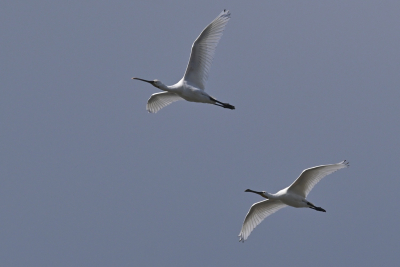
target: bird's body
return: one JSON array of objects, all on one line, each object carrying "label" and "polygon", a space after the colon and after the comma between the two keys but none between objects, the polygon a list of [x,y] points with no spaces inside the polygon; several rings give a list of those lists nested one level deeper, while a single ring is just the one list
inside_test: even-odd
[{"label": "bird's body", "polygon": [[298,208],[303,207],[307,207],[307,205],[305,201],[305,199],[298,195],[293,193],[287,188],[286,188],[284,189],[283,189],[274,194],[270,194],[269,198],[271,199],[275,198],[280,201],[289,206],[295,207]]},{"label": "bird's body", "polygon": [[263,219],[282,208],[289,206],[297,208],[310,208],[318,211],[327,212],[320,207],[317,207],[306,199],[307,195],[316,184],[324,177],[338,170],[349,166],[348,162],[344,161],[336,164],[323,165],[314,167],[304,170],[298,178],[288,187],[281,190],[274,194],[271,194],[264,191],[259,192],[248,189],[244,191],[258,194],[267,199],[253,204],[245,218],[239,237],[240,237],[239,241],[243,241],[246,240],[252,231]]},{"label": "bird's body", "polygon": [[153,94],[149,99],[147,105],[147,110],[152,113],[155,113],[164,107],[176,101],[184,99],[185,100],[191,102],[205,103],[217,105],[229,109],[235,109],[235,107],[227,103],[223,103],[208,95],[204,90],[208,74],[216,47],[223,33],[223,31],[230,17],[230,13],[228,10],[224,10],[218,17],[207,26],[193,43],[192,50],[186,71],[182,79],[176,84],[169,86],[166,85],[157,80],[150,81],[138,78],[131,78],[134,79],[143,81],[149,83],[165,92]]},{"label": "bird's body", "polygon": [[197,88],[196,87],[191,85],[186,81],[182,79],[182,80],[177,83],[174,88],[176,90],[176,94],[177,94],[182,98],[187,101],[192,102],[207,103],[211,104],[215,103],[211,100],[209,95],[202,90]]}]

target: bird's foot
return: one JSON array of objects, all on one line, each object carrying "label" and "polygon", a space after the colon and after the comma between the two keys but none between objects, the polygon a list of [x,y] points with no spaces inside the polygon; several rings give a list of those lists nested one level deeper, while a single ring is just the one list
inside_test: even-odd
[{"label": "bird's foot", "polygon": [[325,212],[327,211],[320,207],[308,207],[310,208],[318,211]]},{"label": "bird's foot", "polygon": [[217,100],[211,97],[210,96],[210,100],[215,101],[215,103],[214,104],[218,106],[220,106],[224,108],[227,108],[233,110],[236,108],[234,106],[229,104],[230,103],[224,103]]},{"label": "bird's foot", "polygon": [[233,110],[236,108],[234,106],[227,103],[223,103],[223,107],[226,108]]}]

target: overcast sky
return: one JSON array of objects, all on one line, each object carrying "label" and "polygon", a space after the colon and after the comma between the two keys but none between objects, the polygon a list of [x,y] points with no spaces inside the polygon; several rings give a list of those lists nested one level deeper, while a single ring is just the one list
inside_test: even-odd
[{"label": "overcast sky", "polygon": [[[1,125],[0,182],[0,266],[260,266],[392,266],[399,263],[400,230],[399,194],[400,142],[400,1],[394,1],[105,1],[7,1],[0,2],[0,73],[1,87],[0,110]],[[232,15],[216,51],[206,90],[219,100],[237,106],[235,111],[214,106],[180,101],[150,115],[144,108],[150,95],[159,91],[150,85],[129,78],[158,79],[169,85],[176,83],[183,76],[189,57],[191,45],[199,34],[225,7]],[[340,162],[345,159],[350,162],[350,168],[340,170],[321,181],[307,197],[311,202],[326,209],[326,213],[288,207],[270,216],[254,230],[244,244],[238,242],[238,235],[244,218],[251,204],[261,200],[260,196],[243,192],[247,188],[274,193],[292,183],[306,167]]]}]

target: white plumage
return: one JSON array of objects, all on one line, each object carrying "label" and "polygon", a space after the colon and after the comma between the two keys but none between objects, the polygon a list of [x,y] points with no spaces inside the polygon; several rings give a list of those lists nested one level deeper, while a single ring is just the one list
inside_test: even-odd
[{"label": "white plumage", "polygon": [[267,199],[253,204],[246,216],[238,240],[244,242],[248,237],[254,228],[259,224],[267,217],[282,208],[288,206],[299,208],[302,207],[307,207],[319,211],[326,212],[321,207],[317,207],[306,199],[307,195],[320,180],[326,176],[338,170],[349,166],[350,165],[346,160],[336,164],[323,165],[314,167],[304,170],[298,178],[288,187],[279,191],[275,194],[271,194],[264,191],[259,192],[248,189],[244,191],[258,194]]},{"label": "white plumage", "polygon": [[162,92],[158,93],[152,94],[148,101],[147,106],[147,110],[152,113],[155,113],[164,107],[174,102],[182,99],[180,96],[174,93],[170,92]]},{"label": "white plumage", "polygon": [[153,94],[148,101],[147,106],[147,110],[152,113],[155,113],[164,107],[176,101],[183,99],[192,102],[208,103],[231,109],[235,109],[235,107],[227,103],[220,102],[206,93],[204,91],[209,72],[217,45],[222,36],[225,27],[230,18],[230,13],[228,10],[224,10],[221,14],[208,25],[201,33],[192,45],[191,53],[188,65],[185,73],[182,79],[177,83],[171,86],[164,85],[164,84],[157,80],[150,81],[138,78],[131,78],[147,82],[160,89],[167,92]]},{"label": "white plumage", "polygon": [[225,10],[205,28],[194,42],[192,46],[191,53],[188,65],[183,79],[192,85],[200,89],[204,90],[206,82],[208,78],[209,71],[212,63],[216,48],[223,34],[224,29],[230,18],[230,11]]}]

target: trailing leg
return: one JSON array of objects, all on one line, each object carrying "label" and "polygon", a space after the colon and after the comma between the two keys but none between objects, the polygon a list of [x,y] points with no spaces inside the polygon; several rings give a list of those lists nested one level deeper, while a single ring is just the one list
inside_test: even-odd
[{"label": "trailing leg", "polygon": [[327,211],[325,210],[324,209],[320,207],[316,207],[316,206],[309,202],[306,203],[309,205],[309,209],[310,208],[318,211],[325,212]]}]

